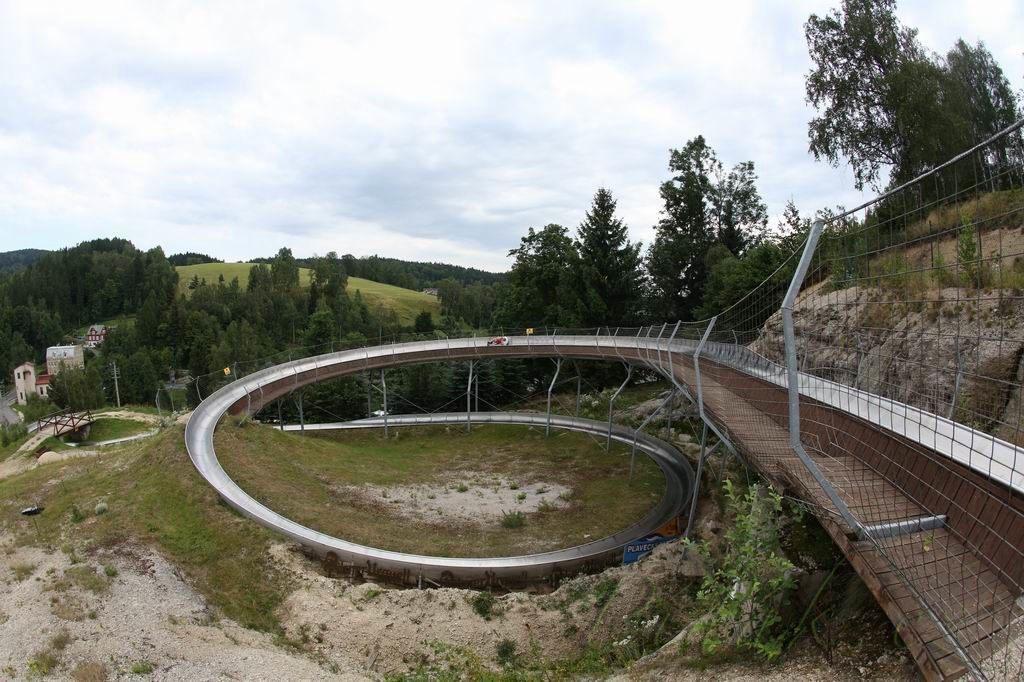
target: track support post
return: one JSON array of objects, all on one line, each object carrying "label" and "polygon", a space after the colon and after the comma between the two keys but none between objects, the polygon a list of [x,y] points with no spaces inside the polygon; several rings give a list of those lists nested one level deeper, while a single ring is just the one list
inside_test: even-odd
[{"label": "track support post", "polygon": [[614,404],[616,399],[628,384],[631,378],[633,367],[630,363],[623,363],[626,369],[627,374],[625,379],[612,396],[609,402],[608,421],[606,443],[606,452],[610,451],[610,444],[613,419]]},{"label": "track support post", "polygon": [[631,482],[633,476],[638,434],[652,421],[674,400],[677,390],[673,384],[666,398],[644,421],[634,432],[633,438],[629,472],[629,479]]},{"label": "track support post", "polygon": [[470,360],[468,366],[468,373],[466,397],[466,430],[468,434],[471,430],[472,394],[473,383],[474,379],[474,360]]},{"label": "track support post", "polygon": [[383,403],[383,412],[384,424],[385,438],[389,438],[388,413],[388,401],[387,397],[386,372],[383,368],[381,372],[382,389]]},{"label": "track support post", "polygon": [[576,371],[576,392],[575,411],[574,416],[578,418],[580,413],[581,391],[581,385],[582,379],[578,364],[574,362],[574,366]]},{"label": "track support post", "polygon": [[548,437],[550,433],[551,417],[552,393],[560,372],[562,360],[561,358],[557,358],[555,362],[556,366],[556,370],[548,389],[547,398],[547,415],[545,431],[545,437]]}]

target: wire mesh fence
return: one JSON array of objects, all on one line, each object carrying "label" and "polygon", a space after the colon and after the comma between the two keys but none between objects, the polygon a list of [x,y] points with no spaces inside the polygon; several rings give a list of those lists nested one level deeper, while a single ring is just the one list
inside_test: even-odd
[{"label": "wire mesh fence", "polygon": [[842,524],[860,558],[893,594],[905,619],[904,628],[926,648],[941,677],[964,670],[976,677],[1020,678],[1023,670],[1018,638],[1024,543],[1023,461],[1020,457],[1024,333],[1024,150],[1018,124],[944,165],[859,208],[823,219],[818,243],[808,245],[809,268],[792,308],[792,354],[788,357],[784,316],[771,315],[751,348],[771,361],[795,367],[801,403],[785,409],[799,411],[800,442],[827,480],[840,504],[821,499],[823,508],[843,514]]}]

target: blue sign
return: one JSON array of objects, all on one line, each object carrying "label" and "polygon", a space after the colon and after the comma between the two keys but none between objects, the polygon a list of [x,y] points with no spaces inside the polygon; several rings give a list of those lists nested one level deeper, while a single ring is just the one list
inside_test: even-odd
[{"label": "blue sign", "polygon": [[659,534],[653,534],[626,545],[624,549],[623,564],[626,565],[634,563],[652,552],[655,546],[675,538],[672,536],[666,536]]}]

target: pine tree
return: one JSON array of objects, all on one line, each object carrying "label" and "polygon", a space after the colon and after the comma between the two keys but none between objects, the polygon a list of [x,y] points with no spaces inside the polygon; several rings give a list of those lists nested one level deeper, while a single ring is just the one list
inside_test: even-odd
[{"label": "pine tree", "polygon": [[577,249],[580,255],[580,277],[581,319],[584,326],[622,326],[632,323],[636,318],[642,289],[641,244],[629,242],[627,225],[615,215],[617,203],[608,189],[600,188],[595,195],[590,209],[578,229]]}]

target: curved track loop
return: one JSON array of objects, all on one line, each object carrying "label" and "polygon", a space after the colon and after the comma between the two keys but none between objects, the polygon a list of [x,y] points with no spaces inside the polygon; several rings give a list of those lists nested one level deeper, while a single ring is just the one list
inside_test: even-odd
[{"label": "curved track loop", "polygon": [[[343,563],[377,572],[392,572],[435,580],[493,580],[505,577],[522,581],[545,579],[554,573],[566,573],[592,565],[603,565],[613,555],[620,555],[624,545],[648,534],[681,513],[692,490],[693,472],[686,459],[670,444],[624,426],[613,425],[611,438],[631,445],[636,440],[637,449],[654,460],[666,476],[666,491],[659,504],[634,526],[588,544],[545,553],[511,557],[485,558],[457,558],[425,556],[382,550],[349,542],[305,527],[264,506],[242,490],[221,467],[213,446],[213,431],[221,416],[229,410],[255,412],[260,406],[295,387],[365,369],[371,352],[377,351],[375,368],[424,361],[422,343],[385,348],[343,352],[281,365],[241,379],[215,392],[196,409],[186,426],[186,443],[191,459],[201,474],[233,508],[264,526],[284,534],[324,557],[332,553]],[[544,426],[547,422],[546,415],[522,413],[472,413],[472,423],[499,423]],[[388,426],[447,423],[464,425],[468,419],[465,413],[389,416]],[[552,415],[551,427],[607,435],[608,423]],[[345,424],[344,428],[370,428],[384,425],[380,418]],[[446,359],[448,343],[440,342],[445,354],[434,359]],[[318,425],[321,429],[336,425]]]}]

